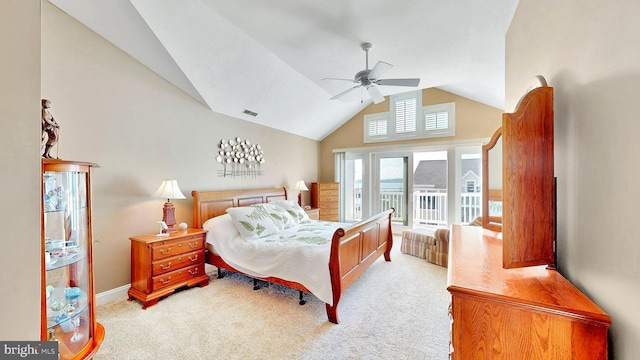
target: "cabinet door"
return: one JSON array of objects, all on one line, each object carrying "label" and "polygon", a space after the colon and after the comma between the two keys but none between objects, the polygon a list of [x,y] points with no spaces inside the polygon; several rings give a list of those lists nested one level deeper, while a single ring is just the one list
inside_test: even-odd
[{"label": "cabinet door", "polygon": [[[43,313],[42,340],[58,341],[60,358],[65,359],[87,355],[97,350],[94,295],[91,255],[91,205],[89,193],[89,165],[46,159],[43,163],[42,229],[44,266],[43,273]],[[99,332],[103,337],[103,330],[101,326]]]}]

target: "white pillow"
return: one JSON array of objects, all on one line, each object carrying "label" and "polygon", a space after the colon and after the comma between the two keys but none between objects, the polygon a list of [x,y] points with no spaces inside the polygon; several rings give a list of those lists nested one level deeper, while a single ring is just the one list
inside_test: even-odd
[{"label": "white pillow", "polygon": [[213,244],[230,241],[238,235],[239,235],[239,231],[236,227],[234,222],[229,214],[224,214],[219,216],[209,219],[204,223],[202,227],[204,230],[208,230],[207,237],[208,238],[207,242]]},{"label": "white pillow", "polygon": [[267,208],[262,203],[249,206],[228,208],[226,211],[232,218],[236,227],[244,239],[254,239],[271,235],[278,233],[280,231],[271,218],[271,216]]},{"label": "white pillow", "polygon": [[271,219],[279,230],[282,230],[294,227],[298,225],[297,221],[283,208],[272,203],[265,204],[258,204],[263,207],[270,213]]},{"label": "white pillow", "polygon": [[303,223],[311,220],[305,210],[300,207],[297,202],[290,200],[279,200],[274,202],[275,205],[279,206],[288,212],[297,223]]}]

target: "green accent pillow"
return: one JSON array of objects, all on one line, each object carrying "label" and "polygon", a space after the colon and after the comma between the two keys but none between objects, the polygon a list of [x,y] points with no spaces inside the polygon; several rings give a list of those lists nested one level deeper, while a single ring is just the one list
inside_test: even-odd
[{"label": "green accent pillow", "polygon": [[265,204],[250,205],[252,206],[228,208],[226,211],[231,217],[236,227],[244,239],[255,239],[275,234],[279,232],[280,230],[273,221],[271,214]]},{"label": "green accent pillow", "polygon": [[283,208],[272,203],[266,204],[260,204],[260,206],[263,206],[270,215],[271,219],[279,230],[282,230],[297,226],[298,224],[296,220],[292,217],[290,213]]},{"label": "green accent pillow", "polygon": [[301,207],[295,201],[289,200],[279,200],[272,203],[282,208],[288,212],[291,216],[298,224],[310,221],[309,217],[305,210]]}]

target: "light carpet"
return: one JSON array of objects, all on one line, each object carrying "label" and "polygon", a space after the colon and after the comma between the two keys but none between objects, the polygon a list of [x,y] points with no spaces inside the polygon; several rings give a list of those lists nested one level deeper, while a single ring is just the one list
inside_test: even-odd
[{"label": "light carpet", "polygon": [[328,322],[324,304],[312,295],[305,294],[306,305],[298,305],[298,291],[272,284],[254,292],[251,278],[227,272],[224,278],[218,280],[214,270],[209,286],[201,288],[197,287],[182,291],[163,299],[156,305],[142,311],[139,301],[118,300],[97,308],[97,320],[105,327],[106,336],[95,358],[99,360],[156,359],[397,359],[448,359],[449,321],[447,311],[450,297],[446,289],[446,268],[431,264],[425,260],[399,252],[400,242],[396,237],[390,263],[380,258],[355,282],[343,293],[338,310],[340,325]]}]

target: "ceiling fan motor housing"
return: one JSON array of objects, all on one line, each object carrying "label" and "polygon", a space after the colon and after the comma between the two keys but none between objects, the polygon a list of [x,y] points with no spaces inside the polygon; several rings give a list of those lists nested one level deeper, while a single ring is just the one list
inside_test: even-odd
[{"label": "ceiling fan motor housing", "polygon": [[371,71],[370,69],[367,69],[360,71],[355,75],[354,80],[356,83],[360,83],[364,86],[370,85],[372,82],[370,78],[369,80],[369,75]]}]

